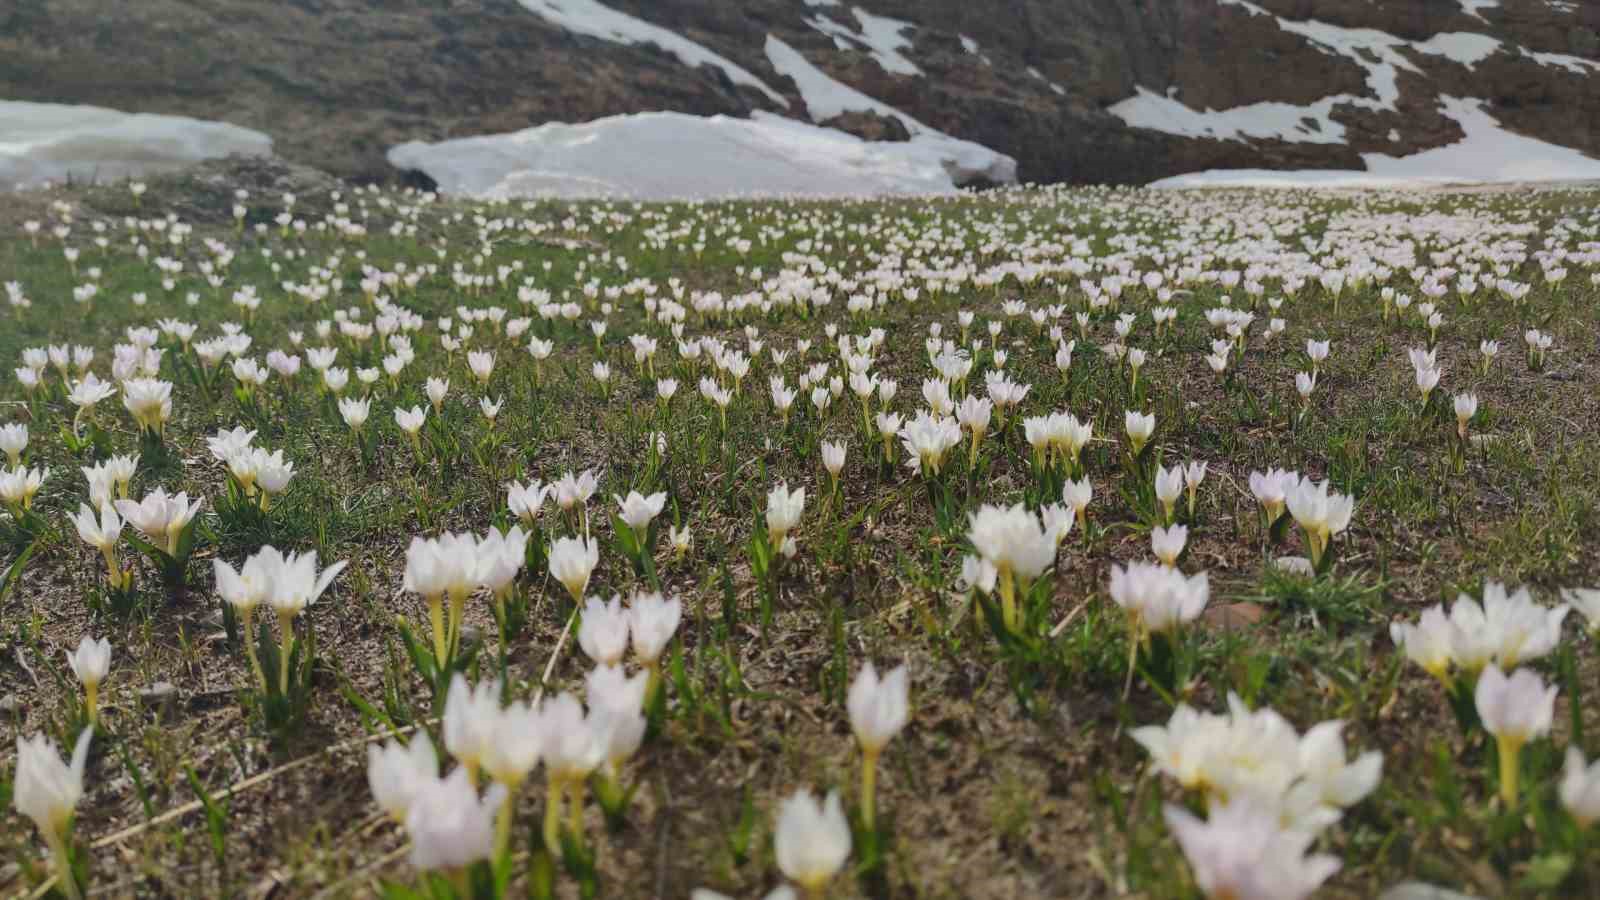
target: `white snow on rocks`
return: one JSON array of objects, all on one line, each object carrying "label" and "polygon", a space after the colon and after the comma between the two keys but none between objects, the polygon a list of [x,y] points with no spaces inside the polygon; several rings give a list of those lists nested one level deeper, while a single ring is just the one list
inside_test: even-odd
[{"label": "white snow on rocks", "polygon": [[1501,49],[1501,41],[1487,35],[1465,32],[1439,33],[1426,41],[1413,43],[1413,47],[1423,53],[1442,56],[1471,69]]},{"label": "white snow on rocks", "polygon": [[1570,72],[1581,75],[1586,75],[1600,69],[1600,64],[1595,61],[1579,57],[1564,54],[1528,51],[1524,48],[1522,52],[1542,65],[1563,68]]},{"label": "white snow on rocks", "polygon": [[1154,186],[1172,188],[1217,187],[1279,187],[1380,188],[1449,183],[1477,183],[1600,180],[1600,161],[1577,151],[1509,132],[1482,108],[1483,100],[1441,96],[1441,111],[1459,123],[1466,135],[1460,142],[1402,157],[1373,153],[1363,154],[1366,171],[1332,170],[1273,171],[1252,169],[1207,171],[1155,181]]},{"label": "white snow on rocks", "polygon": [[982,51],[980,46],[976,40],[964,34],[958,35],[961,44],[965,52],[977,56],[986,65],[992,66],[992,62]]},{"label": "white snow on rocks", "polygon": [[1376,29],[1342,27],[1314,20],[1292,20],[1277,16],[1247,0],[1219,0],[1219,4],[1239,6],[1256,15],[1272,15],[1281,30],[1302,36],[1323,52],[1348,58],[1366,71],[1367,86],[1376,98],[1352,97],[1348,102],[1374,109],[1394,110],[1399,94],[1397,81],[1399,69],[1422,74],[1399,50],[1412,43]]},{"label": "white snow on rocks", "polygon": [[570,32],[625,45],[652,44],[673,55],[686,65],[692,67],[710,64],[724,71],[734,83],[757,88],[777,105],[787,109],[788,101],[752,73],[713,51],[674,32],[613,9],[593,0],[518,0],[524,7]]},{"label": "white snow on rocks", "polygon": [[1274,139],[1300,143],[1337,144],[1345,140],[1345,128],[1331,118],[1332,106],[1349,99],[1347,95],[1325,98],[1315,104],[1304,106],[1278,102],[1263,102],[1222,110],[1196,110],[1175,99],[1151,91],[1141,86],[1134,96],[1109,107],[1108,111],[1131,127],[1149,129],[1186,137],[1227,140]]},{"label": "white snow on rocks", "polygon": [[[1400,94],[1398,81],[1401,70],[1423,75],[1405,51],[1444,57],[1470,69],[1497,52],[1521,53],[1543,65],[1558,66],[1582,75],[1600,69],[1600,62],[1560,54],[1534,53],[1483,34],[1467,32],[1443,32],[1423,41],[1410,41],[1375,29],[1343,27],[1315,20],[1293,20],[1278,16],[1248,0],[1217,0],[1219,5],[1241,7],[1252,15],[1271,16],[1281,30],[1301,36],[1322,52],[1346,58],[1364,70],[1367,91],[1365,95],[1337,94],[1303,105],[1267,101],[1223,110],[1195,110],[1175,99],[1138,86],[1134,95],[1107,109],[1129,125],[1186,137],[1241,140],[1271,138],[1298,143],[1338,143],[1344,140],[1345,129],[1330,117],[1334,108],[1344,104],[1373,110],[1396,111]],[[1482,0],[1461,0],[1465,11],[1480,18],[1477,11],[1499,4]]]},{"label": "white snow on rocks", "polygon": [[1500,0],[1459,0],[1459,3],[1464,13],[1484,21],[1488,21],[1478,12],[1483,9],[1494,8],[1500,6]]},{"label": "white snow on rocks", "polygon": [[202,160],[234,154],[270,155],[272,142],[266,134],[233,125],[178,116],[128,113],[101,107],[0,100],[0,190],[68,180],[111,180],[176,169]]},{"label": "white snow on rocks", "polygon": [[933,154],[943,159],[954,181],[959,184],[980,180],[996,184],[1016,182],[1016,163],[1013,158],[973,142],[956,138],[934,129],[898,110],[826,75],[785,42],[768,34],[765,50],[769,61],[777,72],[792,79],[797,86],[812,122],[823,122],[847,112],[869,112],[899,120],[911,135],[911,141],[898,143],[916,145],[918,153]]},{"label": "white snow on rocks", "polygon": [[859,24],[858,31],[823,15],[818,15],[806,20],[811,27],[833,38],[836,48],[851,49],[858,45],[864,47],[883,70],[894,75],[921,76],[924,72],[900,51],[911,47],[912,43],[905,35],[906,31],[916,27],[913,23],[873,14],[855,6],[851,11]]},{"label": "white snow on rocks", "polygon": [[429,174],[444,192],[487,197],[612,197],[639,200],[705,199],[778,195],[839,196],[950,193],[957,185],[950,149],[938,141],[868,142],[839,131],[760,112],[750,119],[656,112],[609,117],[582,124],[549,123],[513,133],[396,146],[387,153],[392,165]]}]

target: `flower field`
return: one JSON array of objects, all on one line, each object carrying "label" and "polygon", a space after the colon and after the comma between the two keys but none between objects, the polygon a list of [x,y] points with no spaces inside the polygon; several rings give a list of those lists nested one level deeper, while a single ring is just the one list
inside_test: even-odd
[{"label": "flower field", "polygon": [[9,896],[1183,898],[1417,897],[1426,883],[1481,897],[1586,896],[1600,875],[1600,654],[1600,224],[1593,191],[1291,192],[1028,188],[934,198],[657,203],[451,200],[410,190],[353,187],[307,196],[173,178],[15,194],[0,204],[0,452],[0,893]]}]

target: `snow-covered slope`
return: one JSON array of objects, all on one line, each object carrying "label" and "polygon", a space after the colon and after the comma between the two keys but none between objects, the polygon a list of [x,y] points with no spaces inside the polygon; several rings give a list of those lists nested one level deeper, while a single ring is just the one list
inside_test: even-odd
[{"label": "snow-covered slope", "polygon": [[935,156],[942,159],[957,184],[978,180],[999,184],[1016,182],[1016,160],[981,145],[949,136],[896,109],[826,75],[797,51],[773,35],[768,35],[765,48],[769,61],[779,73],[790,78],[796,84],[812,122],[824,122],[848,112],[866,112],[899,120],[911,136],[910,143],[919,156]]},{"label": "snow-covered slope", "polygon": [[594,0],[518,0],[522,5],[551,22],[575,33],[623,44],[651,44],[666,50],[688,66],[712,65],[720,69],[735,83],[755,87],[780,106],[787,107],[787,100],[752,73],[713,51],[676,33],[614,9]]},{"label": "snow-covered slope", "polygon": [[271,152],[272,140],[265,134],[226,123],[202,121],[185,117],[127,113],[99,107],[0,100],[0,188],[37,186],[47,181],[113,179],[178,168],[199,161],[231,154],[264,155]]},{"label": "snow-covered slope", "polygon": [[759,112],[749,119],[661,112],[609,117],[582,124],[549,123],[514,133],[457,139],[430,144],[415,142],[393,148],[388,154],[393,166],[425,172],[446,192],[480,196],[609,196],[641,200],[702,199],[762,195],[845,196],[849,195],[947,193],[956,189],[947,165],[948,157],[935,141],[868,142],[836,130]]},{"label": "snow-covered slope", "polygon": [[1376,153],[1362,155],[1367,171],[1341,170],[1216,170],[1177,176],[1156,182],[1154,186],[1176,188],[1231,186],[1297,187],[1390,187],[1436,183],[1471,183],[1600,180],[1600,161],[1573,150],[1506,131],[1496,120],[1482,109],[1482,100],[1443,97],[1440,110],[1459,124],[1467,136],[1459,142],[1400,158]]}]

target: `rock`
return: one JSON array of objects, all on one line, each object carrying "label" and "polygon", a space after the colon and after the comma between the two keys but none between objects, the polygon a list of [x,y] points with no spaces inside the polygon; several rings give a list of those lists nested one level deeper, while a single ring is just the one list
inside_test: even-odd
[{"label": "rock", "polygon": [[168,681],[158,681],[148,687],[140,690],[138,696],[142,707],[155,711],[158,718],[166,716],[170,714],[178,696],[178,689]]},{"label": "rock", "polygon": [[0,697],[0,718],[19,718],[25,708],[18,696],[12,692]]},{"label": "rock", "polygon": [[473,644],[482,642],[484,638],[484,633],[482,629],[475,625],[463,623],[460,630],[460,641],[462,646],[469,646]]},{"label": "rock", "polygon": [[843,131],[868,141],[908,141],[912,135],[899,119],[868,111],[851,111],[821,122],[820,124]]},{"label": "rock", "polygon": [[1201,616],[1209,627],[1236,628],[1256,624],[1265,616],[1266,610],[1258,604],[1247,602],[1208,607]]}]

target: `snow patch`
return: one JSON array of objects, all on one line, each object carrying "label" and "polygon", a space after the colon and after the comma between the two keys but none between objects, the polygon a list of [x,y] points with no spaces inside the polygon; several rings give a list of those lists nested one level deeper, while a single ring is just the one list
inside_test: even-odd
[{"label": "snow patch", "polygon": [[912,137],[910,143],[919,144],[945,158],[957,183],[981,180],[993,183],[1013,183],[1016,179],[1015,159],[972,142],[953,137],[930,127],[900,111],[828,76],[809,62],[801,53],[769,33],[765,47],[766,56],[776,71],[795,82],[812,122],[823,122],[847,112],[868,112],[900,120]]},{"label": "snow patch", "polygon": [[757,111],[752,119],[656,112],[611,117],[580,124],[550,123],[512,133],[457,139],[435,143],[411,142],[390,149],[388,160],[398,168],[419,170],[434,178],[444,192],[486,197],[551,196],[567,198],[605,196],[642,200],[698,199],[782,195],[837,196],[950,193],[958,186],[947,145],[927,136],[907,142],[871,142],[831,129]]},{"label": "snow patch", "polygon": [[674,32],[603,5],[595,0],[519,0],[521,5],[550,22],[574,33],[624,45],[651,44],[677,57],[685,66],[696,67],[708,64],[723,70],[734,83],[758,89],[779,107],[788,108],[788,101],[752,73],[713,51]]},{"label": "snow patch", "polygon": [[1471,70],[1480,62],[1497,52],[1501,47],[1501,41],[1486,35],[1464,32],[1439,33],[1426,41],[1413,43],[1414,48],[1426,54],[1442,56],[1460,64]]},{"label": "snow patch", "polygon": [[962,34],[958,36],[962,46],[966,53],[978,56],[984,64],[992,66],[990,59],[982,52],[979,44],[973,39],[966,35]]},{"label": "snow patch", "polygon": [[1522,52],[1542,65],[1562,68],[1576,74],[1585,75],[1600,69],[1600,63],[1583,58],[1564,54],[1528,51],[1524,48]]},{"label": "snow patch", "polygon": [[1374,153],[1362,154],[1366,171],[1327,170],[1271,171],[1254,169],[1214,170],[1177,176],[1155,182],[1152,186],[1167,188],[1219,187],[1274,187],[1383,188],[1424,184],[1564,181],[1600,179],[1600,161],[1574,150],[1509,132],[1482,108],[1483,100],[1443,96],[1440,111],[1460,124],[1466,136],[1456,143],[1403,157]]},{"label": "snow patch", "polygon": [[916,27],[913,23],[869,13],[859,7],[855,7],[851,10],[859,25],[859,30],[854,30],[820,14],[807,20],[807,25],[831,37],[839,49],[851,49],[857,45],[865,48],[884,71],[896,75],[921,76],[923,71],[899,51],[912,47],[912,43],[905,35],[906,31]]},{"label": "snow patch", "polygon": [[1399,69],[1422,74],[1398,49],[1411,45],[1409,41],[1374,29],[1341,27],[1314,20],[1292,20],[1277,16],[1247,0],[1218,0],[1223,5],[1240,6],[1255,15],[1272,15],[1281,30],[1302,36],[1325,53],[1346,57],[1365,70],[1367,86],[1377,99],[1352,98],[1351,102],[1365,107],[1393,111],[1399,96],[1397,80]]},{"label": "snow patch", "polygon": [[128,113],[101,107],[0,100],[0,186],[31,187],[67,179],[117,179],[176,169],[193,163],[230,154],[270,155],[273,140],[263,133],[222,122],[207,121],[179,116]]},{"label": "snow patch", "polygon": [[1500,0],[1458,0],[1463,12],[1480,20],[1487,21],[1478,10],[1493,8],[1500,6]]},{"label": "snow patch", "polygon": [[1109,107],[1108,111],[1131,127],[1148,129],[1185,137],[1232,140],[1257,139],[1275,139],[1299,143],[1335,144],[1344,142],[1345,128],[1331,118],[1332,106],[1350,98],[1345,95],[1327,98],[1308,106],[1276,102],[1263,102],[1222,110],[1194,110],[1181,102],[1139,86],[1134,96]]}]

